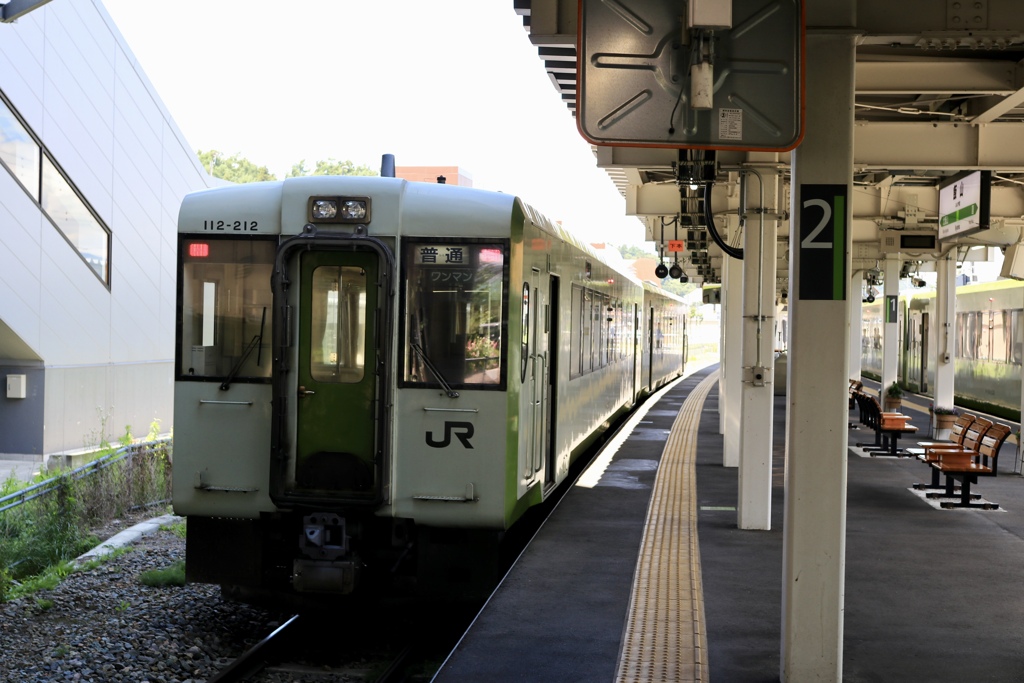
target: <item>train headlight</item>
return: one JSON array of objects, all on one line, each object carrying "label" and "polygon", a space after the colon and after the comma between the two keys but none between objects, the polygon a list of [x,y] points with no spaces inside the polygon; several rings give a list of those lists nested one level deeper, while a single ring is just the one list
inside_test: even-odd
[{"label": "train headlight", "polygon": [[341,206],[341,218],[351,220],[360,220],[364,219],[367,213],[366,200],[344,200]]},{"label": "train headlight", "polygon": [[334,218],[338,212],[337,200],[318,199],[313,201],[311,209],[311,214],[314,219],[324,220]]},{"label": "train headlight", "polygon": [[308,207],[308,220],[312,223],[355,223],[368,224],[370,220],[370,199],[366,197],[351,197],[321,196],[319,197],[310,197]]}]

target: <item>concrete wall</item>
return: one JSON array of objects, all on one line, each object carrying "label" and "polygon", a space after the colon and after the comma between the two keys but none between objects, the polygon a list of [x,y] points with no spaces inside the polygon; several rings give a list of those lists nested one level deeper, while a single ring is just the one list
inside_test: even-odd
[{"label": "concrete wall", "polygon": [[[32,423],[21,426],[32,433],[16,443],[40,443],[44,453],[79,448],[93,435],[119,436],[127,423],[136,434],[146,434],[153,419],[161,419],[165,430],[172,426],[172,366],[175,325],[175,248],[177,211],[184,193],[209,185],[206,175],[99,0],[52,2],[11,24],[0,24],[0,89],[111,231],[110,284],[108,290],[8,173],[0,167],[0,319],[20,344],[5,344],[0,336],[0,364],[28,356],[41,359],[45,372],[43,426]],[[17,421],[9,403],[1,402],[0,427]]]}]

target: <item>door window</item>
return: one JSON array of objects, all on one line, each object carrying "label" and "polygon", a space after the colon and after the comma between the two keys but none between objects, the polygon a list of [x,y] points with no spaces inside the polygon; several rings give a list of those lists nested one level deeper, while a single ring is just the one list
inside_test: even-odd
[{"label": "door window", "polygon": [[345,383],[357,383],[363,379],[365,360],[366,295],[366,273],[362,268],[353,266],[320,266],[313,271],[312,282],[310,352],[310,376],[318,382]]}]

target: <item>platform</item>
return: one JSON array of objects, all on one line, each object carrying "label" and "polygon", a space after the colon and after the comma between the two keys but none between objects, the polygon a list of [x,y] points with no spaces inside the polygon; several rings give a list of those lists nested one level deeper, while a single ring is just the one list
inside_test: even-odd
[{"label": "platform", "polygon": [[[660,548],[651,556],[666,555],[677,566],[699,556],[697,575],[683,586],[670,577],[658,584],[676,617],[642,626],[642,647],[630,646],[630,633],[639,618],[633,608],[647,603],[637,592],[644,527],[669,431],[688,431],[680,410],[711,368],[676,384],[641,418],[590,488],[576,485],[565,497],[439,671],[434,681],[718,681],[736,683],[778,681],[780,663],[783,476],[786,399],[775,398],[772,531],[740,531],[736,523],[737,470],[723,468],[715,387],[701,403],[694,455],[696,534],[683,523],[672,532],[672,546]],[[981,479],[975,490],[1002,507],[998,510],[935,510],[910,490],[914,483],[929,481],[928,467],[912,458],[868,457],[855,447],[849,451],[843,681],[1018,681],[1024,679],[1024,655],[1018,633],[1024,598],[1018,577],[1024,564],[1024,480],[1012,470],[1016,445],[1005,444],[999,458],[999,477]],[[904,408],[921,427],[920,439],[928,437],[927,402],[910,398]],[[873,439],[872,432],[854,428],[849,443]],[[698,601],[703,623],[686,632]],[[640,667],[630,660],[632,651],[642,653]],[[857,424],[857,409],[851,411],[851,424]]]}]

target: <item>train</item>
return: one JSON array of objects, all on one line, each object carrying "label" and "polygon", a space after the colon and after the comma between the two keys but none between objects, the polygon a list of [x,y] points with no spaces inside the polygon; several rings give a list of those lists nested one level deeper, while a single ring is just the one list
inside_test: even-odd
[{"label": "train", "polygon": [[307,177],[206,189],[185,196],[178,218],[174,416],[173,510],[186,518],[186,579],[219,585],[228,599],[309,607],[366,595],[481,596],[496,582],[502,537],[567,479],[571,464],[639,400],[684,373],[687,315],[681,299],[635,277],[514,195],[452,185],[414,182],[386,176]]},{"label": "train", "polygon": [[[1024,357],[1024,283],[1014,280],[1001,280],[993,282],[963,285],[956,288],[956,317],[948,339],[942,339],[943,332],[935,327],[935,291],[903,292],[898,300],[898,382],[905,389],[925,395],[932,395],[935,379],[934,361],[937,347],[952,350],[954,365],[954,398],[957,405],[1016,421],[1020,421],[1022,363]],[[862,304],[862,372],[869,377],[880,378],[882,370],[883,301]]]}]

